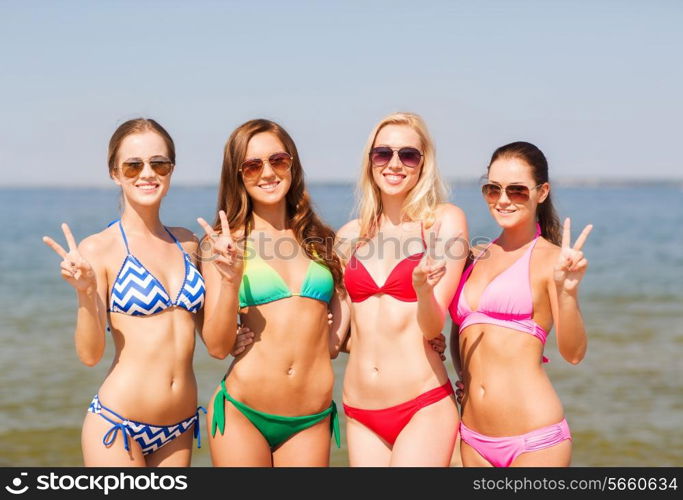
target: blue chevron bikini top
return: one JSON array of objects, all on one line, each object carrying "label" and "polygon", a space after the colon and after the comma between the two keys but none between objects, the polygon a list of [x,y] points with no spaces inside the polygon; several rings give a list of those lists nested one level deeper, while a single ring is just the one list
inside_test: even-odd
[{"label": "blue chevron bikini top", "polygon": [[205,284],[202,276],[178,241],[169,230],[165,228],[183,254],[185,266],[185,274],[184,281],[175,300],[171,301],[169,294],[159,280],[147,270],[141,262],[130,252],[126,236],[120,220],[117,221],[126,247],[127,255],[115,280],[111,291],[109,311],[136,316],[147,316],[152,315],[174,306],[181,307],[195,314],[203,306],[205,291]]}]

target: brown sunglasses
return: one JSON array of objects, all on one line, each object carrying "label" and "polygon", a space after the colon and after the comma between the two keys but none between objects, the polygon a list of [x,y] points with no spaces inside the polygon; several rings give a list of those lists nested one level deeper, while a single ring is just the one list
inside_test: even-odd
[{"label": "brown sunglasses", "polygon": [[[543,185],[542,183],[530,188],[524,185],[513,184],[505,186],[504,188],[507,198],[513,203],[523,203],[529,200],[531,189],[535,189]],[[498,201],[502,194],[503,186],[497,184],[487,183],[482,186],[482,193],[487,202],[493,203]]]},{"label": "brown sunglasses", "polygon": [[[130,158],[121,163],[121,171],[124,176],[128,178],[134,178],[140,174],[144,167],[144,160],[137,158]],[[167,158],[159,156],[160,157],[153,157],[148,160],[149,164],[153,171],[159,175],[164,176],[168,175],[172,171],[174,164]]]},{"label": "brown sunglasses", "polygon": [[245,160],[240,166],[239,170],[245,178],[253,178],[259,175],[267,162],[276,174],[281,175],[287,172],[291,168],[293,160],[293,155],[285,152],[271,154],[267,159],[254,158]]}]

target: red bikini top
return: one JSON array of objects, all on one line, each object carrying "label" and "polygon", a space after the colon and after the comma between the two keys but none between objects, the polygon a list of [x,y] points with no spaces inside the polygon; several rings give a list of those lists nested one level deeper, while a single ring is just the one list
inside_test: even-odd
[{"label": "red bikini top", "polygon": [[[388,276],[383,286],[378,286],[361,261],[356,258],[355,251],[346,266],[344,273],[344,284],[352,302],[361,302],[376,294],[387,294],[398,300],[406,302],[413,302],[417,301],[416,293],[412,285],[412,272],[424,255],[424,251],[410,255],[397,263]],[[423,245],[426,249],[423,229],[421,223],[421,233]]]}]

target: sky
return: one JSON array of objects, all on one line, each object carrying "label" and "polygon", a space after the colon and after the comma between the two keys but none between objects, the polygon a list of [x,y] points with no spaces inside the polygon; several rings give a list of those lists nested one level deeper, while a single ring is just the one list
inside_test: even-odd
[{"label": "sky", "polygon": [[532,142],[547,154],[552,179],[683,179],[679,149],[683,111],[683,2],[675,0],[459,1],[173,1],[29,2],[0,0],[0,186],[109,186],[106,159],[108,141],[116,127],[128,119],[142,116],[156,119],[171,133],[177,148],[176,185],[216,185],[219,177],[223,147],[232,130],[251,118],[268,118],[281,124],[296,141],[308,181],[356,181],[362,149],[373,126],[394,111],[413,111],[424,117],[436,145],[438,165],[445,179],[476,179],[482,175],[494,149],[517,139]]}]

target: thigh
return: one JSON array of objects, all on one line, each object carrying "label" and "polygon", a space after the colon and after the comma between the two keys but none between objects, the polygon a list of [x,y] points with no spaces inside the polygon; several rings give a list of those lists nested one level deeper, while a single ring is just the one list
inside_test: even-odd
[{"label": "thigh", "polygon": [[523,453],[516,457],[510,465],[510,467],[567,467],[571,464],[572,446],[572,441],[568,439],[550,447],[535,451]]},{"label": "thigh", "polygon": [[352,467],[385,467],[389,466],[391,459],[391,448],[387,443],[371,430],[352,418],[346,417],[347,442],[349,457],[349,465]]},{"label": "thigh", "polygon": [[[186,467],[190,466],[193,441],[193,428],[189,428],[187,431],[165,444],[160,448],[146,456],[146,462],[148,467]],[[200,425],[198,420],[195,425]]]},{"label": "thigh", "polygon": [[450,463],[455,443],[459,422],[459,415],[453,398],[449,396],[437,402],[420,409],[411,419],[401,432],[394,445],[390,465],[403,467],[410,466],[447,467]]},{"label": "thigh", "polygon": [[478,451],[468,444],[461,439],[460,444],[460,451],[463,467],[493,467],[493,465],[481,455]]},{"label": "thigh", "polygon": [[330,431],[330,417],[328,417],[314,425],[295,434],[276,449],[273,453],[273,465],[277,467],[329,467],[331,434]]},{"label": "thigh", "polygon": [[216,428],[215,436],[211,434],[211,425],[213,414],[213,404],[211,404],[207,414],[207,420],[208,438],[212,463],[216,467],[272,467],[272,458],[269,444],[258,430],[231,402],[225,402],[225,429],[223,434]]},{"label": "thigh", "polygon": [[87,412],[84,420],[81,437],[84,466],[89,467],[145,467],[146,463],[140,447],[132,438],[128,438],[130,451],[126,451],[124,445],[125,435],[119,430],[113,443],[109,446],[103,445],[103,438],[113,425],[98,414]]},{"label": "thigh", "polygon": [[463,467],[463,463],[461,455],[461,439],[459,431],[456,436],[455,444],[453,450],[449,465],[451,467]]}]

